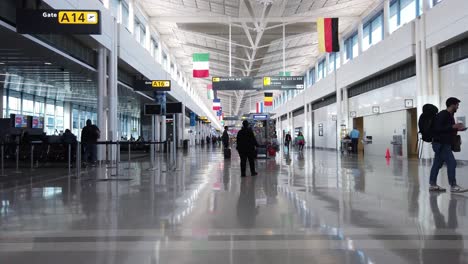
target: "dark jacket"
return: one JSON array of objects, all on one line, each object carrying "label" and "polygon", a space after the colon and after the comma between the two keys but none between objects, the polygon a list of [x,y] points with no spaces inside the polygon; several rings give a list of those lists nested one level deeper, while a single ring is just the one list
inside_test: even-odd
[{"label": "dark jacket", "polygon": [[77,141],[76,137],[73,133],[69,132],[71,133],[64,133],[62,136],[62,142],[65,144],[75,144]]},{"label": "dark jacket", "polygon": [[454,141],[454,138],[457,133],[457,130],[452,128],[455,123],[454,118],[452,114],[446,110],[442,110],[444,111],[439,112],[434,119],[433,128],[433,141],[442,144],[447,144],[451,145]]},{"label": "dark jacket", "polygon": [[244,127],[238,132],[237,137],[237,148],[238,152],[243,153],[248,153],[255,152],[255,147],[259,146],[258,145],[255,136],[253,132],[250,128],[246,128]]},{"label": "dark jacket", "polygon": [[223,133],[222,137],[222,141],[223,145],[227,147],[229,144],[229,136],[227,131],[225,130]]},{"label": "dark jacket", "polygon": [[292,140],[292,139],[291,135],[287,134],[285,137],[285,142],[291,142]]},{"label": "dark jacket", "polygon": [[89,126],[85,126],[82,131],[81,135],[81,139],[82,143],[95,144],[97,141],[100,137],[100,132],[99,128],[95,125],[91,125]]}]

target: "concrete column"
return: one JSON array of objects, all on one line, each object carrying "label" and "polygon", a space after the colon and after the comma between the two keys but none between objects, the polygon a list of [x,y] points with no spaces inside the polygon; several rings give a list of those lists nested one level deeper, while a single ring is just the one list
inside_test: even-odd
[{"label": "concrete column", "polygon": [[167,135],[166,131],[167,133],[166,116],[164,115],[162,115],[160,121],[161,119],[161,135],[160,133],[161,141],[163,142],[167,140]]},{"label": "concrete column", "polygon": [[[100,128],[102,136],[100,140],[105,142],[107,133],[107,124],[106,120],[107,118],[106,99],[105,101],[106,95],[107,85],[106,81],[107,77],[107,50],[102,46],[98,48],[98,60],[97,64],[98,74],[97,104],[97,126]],[[97,160],[103,160],[105,153],[105,148],[102,147],[102,145],[98,145]]]},{"label": "concrete column", "polygon": [[6,78],[6,74],[2,75],[0,75],[0,118],[4,118],[3,115],[3,110],[4,106],[5,108],[7,107],[3,105],[3,98],[6,82],[5,83]]},{"label": "concrete column", "polygon": [[129,24],[128,22],[129,27],[128,29],[133,35],[134,31],[134,24],[135,20],[134,15],[134,8],[135,2],[134,0],[130,0],[128,3],[129,7]]},{"label": "concrete column", "polygon": [[290,128],[291,134],[291,136],[294,137],[295,126],[293,113],[291,111],[290,116],[290,124],[291,130]]},{"label": "concrete column", "polygon": [[363,50],[363,24],[361,21],[358,26],[358,45],[359,55],[362,54]]},{"label": "concrete column", "polygon": [[349,132],[350,128],[349,123],[349,101],[348,94],[348,90],[346,87],[342,89],[343,93],[343,99],[342,97],[343,103],[342,116],[342,120],[344,120],[344,123]]},{"label": "concrete column", "polygon": [[384,39],[388,38],[388,37],[390,34],[390,26],[389,22],[390,16],[390,0],[385,0],[384,3],[384,10],[383,14],[384,24]]},{"label": "concrete column", "polygon": [[434,104],[440,109],[441,109],[440,87],[440,71],[438,50],[437,47],[433,47],[431,51],[432,51],[432,72],[433,94],[434,98],[433,103]]},{"label": "concrete column", "polygon": [[304,140],[308,142],[309,127],[309,123],[310,121],[308,117],[308,104],[306,103],[304,103],[304,130],[303,137],[304,135]]},{"label": "concrete column", "polygon": [[[118,66],[118,42],[117,23],[114,19],[112,22],[113,30],[113,34],[112,49],[109,54],[108,77],[108,104],[109,108],[108,115],[108,134],[107,139],[113,141],[117,141],[118,139],[118,100],[117,70]],[[112,158],[115,159],[116,155],[117,148],[113,146],[112,149]]]},{"label": "concrete column", "polygon": [[[161,128],[160,119],[161,119],[159,115],[156,115],[155,118],[155,125],[154,129],[155,139],[156,142],[161,142],[161,139],[160,134]],[[161,146],[162,145],[158,144],[155,149],[160,152]]]},{"label": "concrete column", "polygon": [[179,147],[182,148],[183,146],[183,142],[185,138],[184,139],[185,125],[185,118],[186,120],[185,111],[185,105],[182,105],[182,114],[177,114],[179,115],[178,130]]},{"label": "concrete column", "polygon": [[345,59],[345,50],[344,39],[342,38],[341,37],[339,41],[340,45],[340,66],[344,65]]},{"label": "concrete column", "polygon": [[326,66],[324,70],[326,71],[325,76],[328,76],[331,69],[330,60],[330,53],[326,53],[326,57],[325,66]]},{"label": "concrete column", "polygon": [[336,90],[336,115],[336,127],[337,133],[336,137],[337,143],[337,151],[339,150],[341,137],[340,136],[342,120],[342,112],[341,114],[342,106],[342,99],[341,90],[336,84],[336,78],[337,80],[336,71],[334,74]]}]

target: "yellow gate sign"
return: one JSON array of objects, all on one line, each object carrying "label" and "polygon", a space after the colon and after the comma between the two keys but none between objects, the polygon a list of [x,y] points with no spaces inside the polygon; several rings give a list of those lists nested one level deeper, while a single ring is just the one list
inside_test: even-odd
[{"label": "yellow gate sign", "polygon": [[87,11],[59,11],[58,16],[58,23],[61,24],[98,24],[99,20],[99,17],[97,12]]}]

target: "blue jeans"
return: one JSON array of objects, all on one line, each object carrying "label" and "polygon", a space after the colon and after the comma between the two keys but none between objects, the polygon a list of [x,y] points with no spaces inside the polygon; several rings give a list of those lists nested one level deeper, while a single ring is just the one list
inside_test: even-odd
[{"label": "blue jeans", "polygon": [[444,162],[446,163],[449,183],[451,186],[456,185],[456,161],[453,154],[452,150],[451,145],[447,144],[442,144],[434,142],[432,146],[435,155],[433,163],[430,174],[430,184],[434,186],[437,182],[438,173]]}]

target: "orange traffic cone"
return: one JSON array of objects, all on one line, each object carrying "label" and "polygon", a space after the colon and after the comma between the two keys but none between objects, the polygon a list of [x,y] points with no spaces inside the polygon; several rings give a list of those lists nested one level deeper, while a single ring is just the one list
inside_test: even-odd
[{"label": "orange traffic cone", "polygon": [[387,148],[385,158],[387,159],[391,158],[391,157],[390,153],[389,148]]}]

